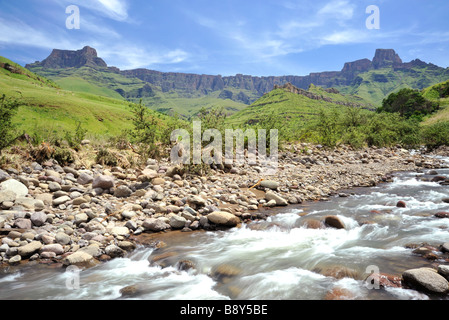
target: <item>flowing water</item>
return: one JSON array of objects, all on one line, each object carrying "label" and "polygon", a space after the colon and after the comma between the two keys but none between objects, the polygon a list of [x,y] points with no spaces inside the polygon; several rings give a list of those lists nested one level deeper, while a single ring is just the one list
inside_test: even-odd
[{"label": "flowing water", "polygon": [[[392,182],[374,187],[355,190],[355,194],[349,197],[336,197],[324,202],[310,203],[285,209],[264,221],[225,231],[184,233],[166,239],[168,247],[158,250],[141,247],[126,257],[113,260],[90,269],[77,272],[39,267],[26,268],[0,277],[0,299],[123,299],[120,289],[134,285],[138,292],[131,299],[166,300],[210,300],[214,299],[249,300],[321,300],[335,287],[347,289],[355,299],[384,300],[432,299],[436,298],[410,289],[387,288],[378,290],[369,288],[364,280],[373,271],[397,275],[408,269],[429,265],[433,262],[415,254],[405,246],[411,243],[428,243],[436,246],[449,241],[449,219],[438,219],[433,216],[437,211],[449,211],[449,205],[441,200],[449,197],[449,187],[433,182],[421,181],[422,173],[399,173]],[[328,215],[336,215],[345,223],[346,229],[306,229],[302,223],[307,219],[319,220]],[[354,276],[340,279],[327,275],[325,271],[343,267],[349,269]],[[195,266],[186,270],[180,267],[180,260],[187,260]],[[401,200],[407,203],[407,208],[397,208],[396,203]],[[449,175],[449,169],[440,169],[438,174]],[[434,263],[449,263],[443,260]]]}]

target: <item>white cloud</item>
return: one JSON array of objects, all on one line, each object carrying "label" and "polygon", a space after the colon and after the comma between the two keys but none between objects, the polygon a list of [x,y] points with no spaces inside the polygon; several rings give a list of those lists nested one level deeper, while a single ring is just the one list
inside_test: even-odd
[{"label": "white cloud", "polygon": [[91,2],[98,2],[103,8],[103,13],[104,13],[111,18],[115,20],[122,21],[123,21],[127,20],[128,16],[128,5],[127,1],[123,0],[96,0]]},{"label": "white cloud", "polygon": [[318,15],[327,16],[327,17],[331,17],[338,20],[347,20],[352,19],[352,18],[354,14],[354,7],[346,0],[335,0],[328,3],[318,11]]}]

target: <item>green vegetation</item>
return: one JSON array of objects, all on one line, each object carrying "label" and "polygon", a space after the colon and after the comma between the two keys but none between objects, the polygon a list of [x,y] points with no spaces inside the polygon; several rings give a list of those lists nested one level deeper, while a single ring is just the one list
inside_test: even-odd
[{"label": "green vegetation", "polygon": [[387,112],[394,113],[398,112],[402,116],[406,118],[414,117],[420,120],[425,116],[434,112],[439,109],[439,104],[436,102],[427,100],[420,91],[411,89],[401,89],[399,92],[390,94],[387,98],[383,100],[382,107],[378,109],[378,112]]},{"label": "green vegetation", "polygon": [[4,94],[0,99],[0,155],[2,150],[7,147],[13,142],[14,138],[13,132],[14,126],[12,122],[12,119],[19,107],[19,103],[17,100],[7,99]]}]

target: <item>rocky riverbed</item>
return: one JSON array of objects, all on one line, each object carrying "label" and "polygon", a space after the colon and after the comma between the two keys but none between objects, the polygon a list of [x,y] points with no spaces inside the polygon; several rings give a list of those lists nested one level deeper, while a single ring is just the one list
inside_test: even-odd
[{"label": "rocky riverbed", "polygon": [[[23,265],[30,262],[61,267],[71,265],[87,267],[121,256],[135,249],[140,235],[180,230],[184,232],[221,229],[238,226],[242,222],[264,219],[273,211],[269,208],[282,207],[307,201],[319,201],[353,187],[373,186],[391,179],[391,174],[397,171],[429,170],[446,166],[443,161],[398,148],[353,150],[347,147],[330,150],[318,146],[299,144],[279,153],[279,169],[275,176],[265,176],[263,168],[246,164],[215,169],[202,176],[186,174],[180,167],[171,165],[168,161],[148,160],[146,168],[126,169],[118,167],[105,167],[97,164],[90,167],[74,166],[60,166],[54,159],[41,163],[25,163],[19,168],[5,168],[0,171],[0,263],[6,268]],[[164,244],[156,238],[151,245],[158,246]]]}]

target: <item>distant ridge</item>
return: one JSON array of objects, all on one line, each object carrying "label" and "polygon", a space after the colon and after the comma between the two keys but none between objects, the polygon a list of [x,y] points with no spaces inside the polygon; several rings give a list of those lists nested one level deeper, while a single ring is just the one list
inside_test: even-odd
[{"label": "distant ridge", "polygon": [[[141,68],[130,70],[121,70],[115,67],[108,67],[105,61],[97,56],[97,51],[93,48],[87,46],[78,51],[60,50],[56,49],[43,61],[27,65],[26,68],[49,78],[61,75],[61,71],[70,68],[93,68],[100,71],[114,74],[131,79],[137,79],[146,83],[150,86],[140,91],[144,93],[151,91],[150,99],[159,91],[162,95],[175,93],[178,98],[196,98],[208,96],[212,94],[223,100],[229,99],[242,104],[248,105],[273,89],[275,85],[280,86],[289,83],[298,88],[307,90],[311,84],[325,88],[336,88],[344,93],[357,94],[375,104],[381,103],[382,99],[390,93],[403,87],[410,87],[416,89],[422,89],[442,81],[449,79],[449,70],[418,59],[404,63],[398,54],[392,49],[377,49],[372,60],[367,58],[345,63],[342,70],[311,73],[305,76],[290,75],[276,76],[255,76],[239,74],[228,76],[184,73],[164,72]],[[127,92],[126,88],[117,89],[118,86],[106,82],[101,85],[106,86],[127,99],[131,97],[136,99],[145,97],[136,96],[136,92]],[[160,106],[166,107],[164,102],[160,102]],[[66,71],[63,76],[71,76]]]}]

